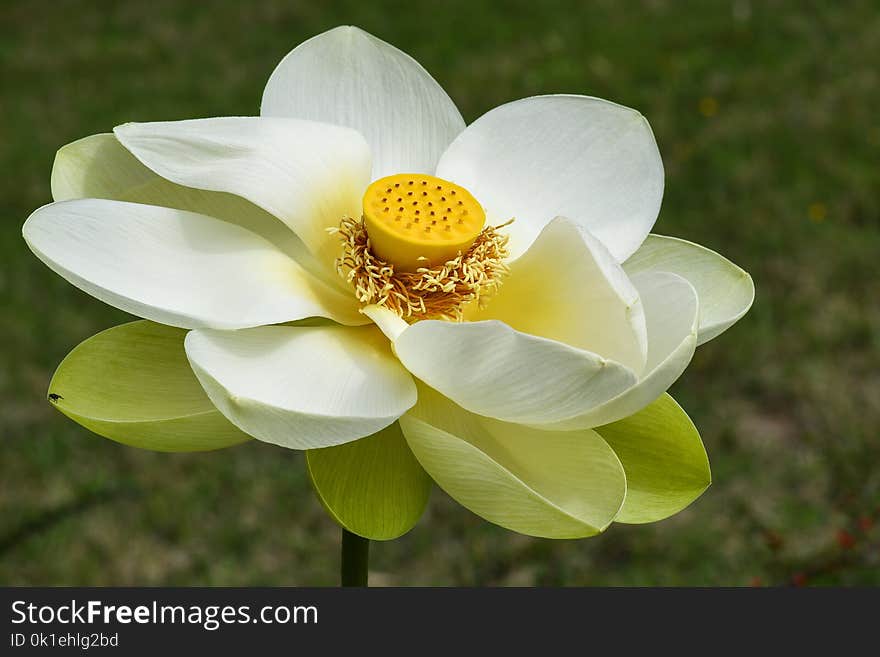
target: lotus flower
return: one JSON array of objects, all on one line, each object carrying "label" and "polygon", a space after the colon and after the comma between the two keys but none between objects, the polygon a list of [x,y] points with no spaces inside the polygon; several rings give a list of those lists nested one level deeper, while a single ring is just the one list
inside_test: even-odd
[{"label": "lotus flower", "polygon": [[707,456],[692,421],[665,392],[684,370],[698,345],[725,331],[749,309],[755,292],[749,275],[713,251],[680,239],[649,234],[660,209],[665,177],[651,126],[639,112],[601,99],[574,95],[535,96],[496,107],[467,127],[451,99],[416,60],[356,27],[340,27],[303,42],[281,61],[265,87],[260,116],[126,124],[61,148],[52,173],[53,202],[33,212],[22,230],[29,247],[46,265],[82,291],[145,320],[114,327],[82,343],[63,361],[50,384],[50,398],[60,411],[98,434],[130,445],[168,451],[215,449],[254,439],[306,452],[307,471],[324,506],[347,531],[372,539],[392,539],[412,528],[425,507],[432,480],[469,510],[509,530],[542,537],[567,538],[593,536],[614,522],[641,523],[665,518],[691,503],[711,482]]}]

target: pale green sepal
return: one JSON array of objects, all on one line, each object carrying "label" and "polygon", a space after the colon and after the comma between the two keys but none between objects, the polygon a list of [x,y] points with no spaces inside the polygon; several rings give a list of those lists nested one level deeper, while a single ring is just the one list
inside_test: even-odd
[{"label": "pale green sepal", "polygon": [[625,470],[627,482],[627,497],[615,522],[639,524],[661,520],[682,510],[703,493],[711,483],[711,473],[708,458],[698,431],[684,410],[668,394],[664,394],[644,409],[626,418],[594,429],[615,451]]},{"label": "pale green sepal", "polygon": [[388,540],[397,538],[409,531],[420,518],[426,506],[431,488],[431,479],[419,464],[408,447],[398,424],[394,424],[370,436],[337,446],[308,450],[306,454],[307,469],[318,498],[335,521],[350,532],[372,540]]},{"label": "pale green sepal", "polygon": [[58,367],[49,386],[49,399],[57,409],[84,427],[102,436],[127,445],[156,451],[177,452],[214,450],[244,442],[251,438],[226,420],[210,401],[191,370],[184,351],[183,342],[186,331],[146,321],[136,321],[108,329],[84,341],[71,351]]},{"label": "pale green sepal", "polygon": [[623,268],[629,276],[648,271],[665,271],[677,274],[688,280],[696,290],[699,299],[700,319],[697,345],[702,344],[718,336],[745,315],[753,303],[755,295],[754,282],[747,272],[719,254],[703,246],[677,238],[650,234],[636,252],[625,261]]},{"label": "pale green sepal", "polygon": [[625,474],[619,460],[604,440],[595,431],[549,432],[483,418],[466,411],[435,391],[420,384],[418,404],[400,419],[401,428],[415,456],[439,486],[466,508],[489,521],[522,534],[550,538],[581,538],[597,534],[610,524],[620,509],[626,494]]}]

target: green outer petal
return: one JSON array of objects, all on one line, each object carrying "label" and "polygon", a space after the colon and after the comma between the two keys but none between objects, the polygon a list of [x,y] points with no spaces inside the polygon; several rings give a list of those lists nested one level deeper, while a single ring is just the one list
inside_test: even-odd
[{"label": "green outer petal", "polygon": [[431,488],[431,479],[419,464],[408,447],[398,424],[394,424],[375,434],[346,444],[306,451],[306,462],[308,473],[320,501],[331,516],[343,527],[351,532],[372,540],[388,540],[397,538],[410,530],[420,518],[427,504]]},{"label": "green outer petal", "polygon": [[711,483],[711,473],[708,458],[697,429],[683,409],[666,393],[633,416],[594,429],[613,449],[623,464],[627,480],[627,496],[616,522],[637,524],[658,521],[679,512],[703,493]]},{"label": "green outer petal", "polygon": [[665,271],[677,274],[688,280],[697,291],[700,310],[700,321],[697,344],[700,345],[718,336],[745,315],[754,301],[755,291],[754,283],[748,273],[719,254],[703,246],[677,238],[650,234],[638,249],[622,266],[629,276],[646,271]]},{"label": "green outer petal", "polygon": [[617,515],[626,494],[625,475],[619,460],[602,438],[592,430],[569,432],[549,432],[487,419],[468,412],[433,390],[420,386],[418,404],[399,420],[409,445],[422,466],[448,494],[474,513],[498,525],[523,534],[549,538],[580,538],[594,535],[605,529]]},{"label": "green outer petal", "polygon": [[188,363],[183,346],[186,331],[142,320],[110,328],[84,341],[71,351],[58,367],[49,386],[50,399],[58,410],[86,428],[102,436],[127,445],[159,451],[176,452],[213,450],[244,442],[251,438],[226,420],[210,401],[198,382]]}]

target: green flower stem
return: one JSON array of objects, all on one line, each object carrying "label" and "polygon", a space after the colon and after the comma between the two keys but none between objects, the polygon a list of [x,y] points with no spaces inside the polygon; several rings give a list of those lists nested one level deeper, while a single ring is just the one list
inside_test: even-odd
[{"label": "green flower stem", "polygon": [[346,587],[368,587],[369,540],[357,535],[343,528],[341,543],[341,586]]}]

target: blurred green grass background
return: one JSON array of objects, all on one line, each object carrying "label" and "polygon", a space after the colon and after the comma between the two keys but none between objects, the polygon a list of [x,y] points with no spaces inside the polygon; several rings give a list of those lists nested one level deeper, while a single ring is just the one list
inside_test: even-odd
[{"label": "blurred green grass background", "polygon": [[553,542],[516,535],[481,521],[436,489],[423,520],[403,539],[373,546],[371,578],[375,584],[470,585],[880,585],[880,140],[880,11],[874,2],[735,1],[457,2],[322,2],[287,0],[192,2],[161,0],[122,2],[4,0],[0,5],[0,302],[0,585],[296,585],[336,583],[338,532],[309,489],[300,454],[259,443],[202,455],[155,454],[123,447],[88,433],[49,408],[44,394],[55,365],[80,341],[129,317],[86,296],[50,272],[31,255],[19,234],[28,212],[50,200],[49,175],[54,153],[63,144],[124,122],[258,113],[261,90],[277,61],[297,43],[336,24],[354,23],[414,55],[450,93],[468,122],[500,103],[534,94],[568,92],[600,96],[638,108],[652,123],[667,169],[666,195],[655,231],[683,237],[719,250],[753,274],[759,295],[751,313],[724,336],[700,348],[687,372],[671,390],[700,428],[713,465],[714,484],[695,504],[671,520],[648,526],[616,526],[594,540]]}]

